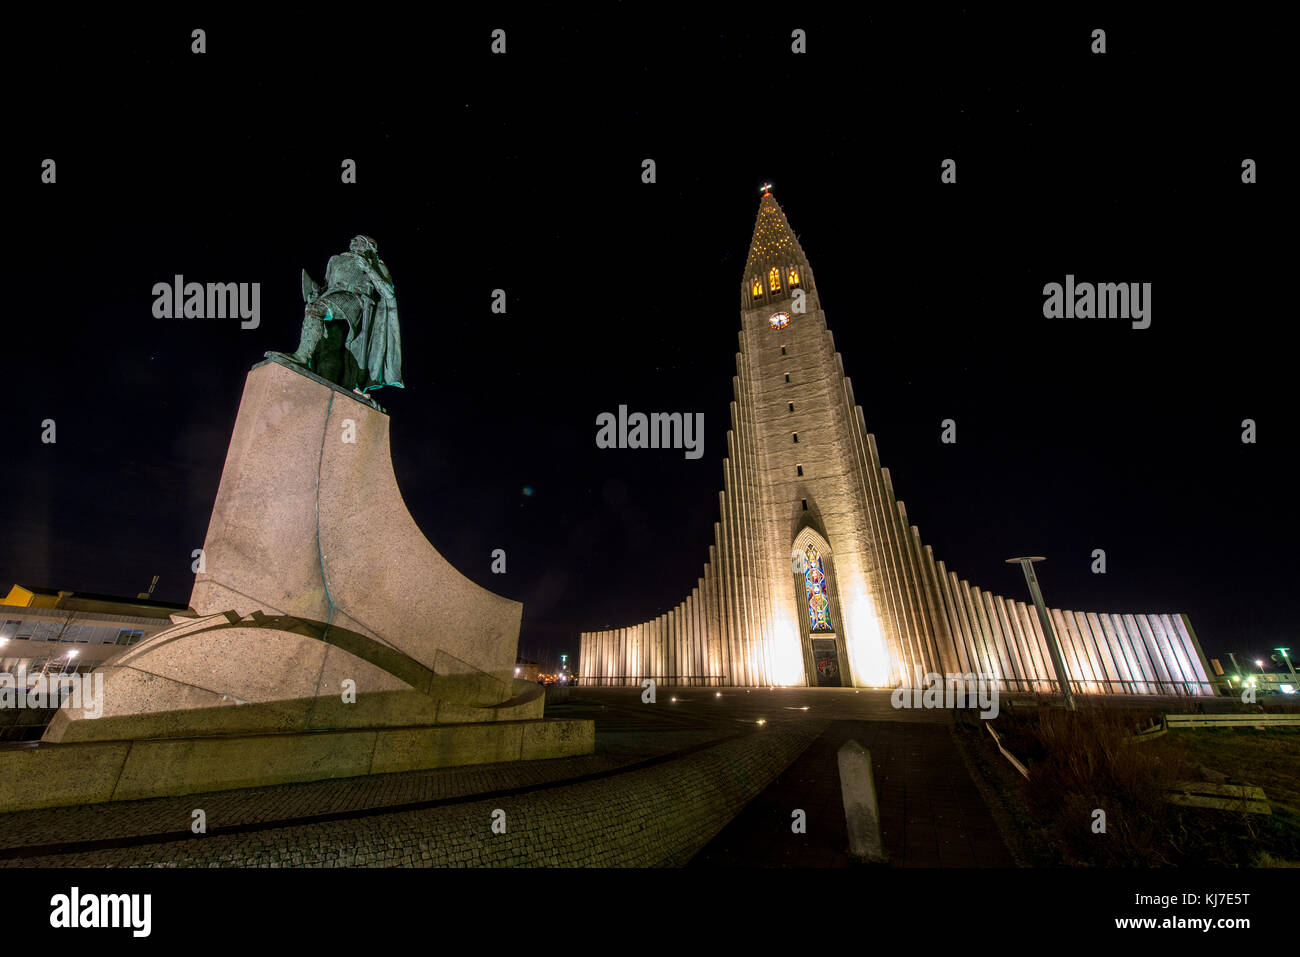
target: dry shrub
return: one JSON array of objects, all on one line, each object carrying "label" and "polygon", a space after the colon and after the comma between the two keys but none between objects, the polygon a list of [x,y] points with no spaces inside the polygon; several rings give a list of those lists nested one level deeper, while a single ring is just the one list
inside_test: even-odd
[{"label": "dry shrub", "polygon": [[[1118,710],[1091,709],[1074,712],[1052,709],[1040,713],[1034,731],[1041,745],[1041,758],[1033,764],[1027,792],[1031,814],[1064,856],[1062,863],[1077,865],[1145,867],[1172,865],[1170,838],[1180,828],[1175,814],[1164,798],[1171,787],[1188,777],[1188,769],[1166,748],[1161,756],[1148,743],[1134,740],[1134,716]],[[1093,833],[1095,809],[1105,811],[1105,833]]]}]

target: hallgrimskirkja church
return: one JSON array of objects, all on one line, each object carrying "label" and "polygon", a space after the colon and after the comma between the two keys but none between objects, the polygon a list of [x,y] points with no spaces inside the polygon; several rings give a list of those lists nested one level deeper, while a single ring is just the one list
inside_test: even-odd
[{"label": "hallgrimskirkja church", "polygon": [[[1058,688],[1050,645],[1034,606],[974,588],[935,557],[897,498],[833,341],[810,264],[770,188],[762,196],[740,291],[741,330],[718,520],[702,575],[683,602],[649,622],[582,634],[578,675],[582,684],[640,684],[646,677],[668,685],[919,687],[927,674],[974,674],[1005,691],[1050,692]],[[1071,685],[1077,693],[1213,694],[1205,656],[1185,614],[1114,614],[1047,609]]]}]

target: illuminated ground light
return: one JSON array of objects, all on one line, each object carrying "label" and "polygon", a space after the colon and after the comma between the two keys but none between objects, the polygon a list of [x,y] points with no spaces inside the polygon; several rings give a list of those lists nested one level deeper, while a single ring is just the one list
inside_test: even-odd
[{"label": "illuminated ground light", "polygon": [[715,692],[715,698],[721,698],[723,693],[719,692]]},{"label": "illuminated ground light", "polygon": [[766,719],[762,718],[758,718],[755,723],[760,726],[764,726],[766,723]]}]

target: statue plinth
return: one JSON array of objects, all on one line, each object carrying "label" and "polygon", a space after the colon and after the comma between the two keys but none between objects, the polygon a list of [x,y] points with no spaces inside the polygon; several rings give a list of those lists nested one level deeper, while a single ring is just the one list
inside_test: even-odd
[{"label": "statue plinth", "polygon": [[248,374],[190,601],[196,617],[173,616],[174,626],[126,649],[103,666],[102,717],[60,709],[37,749],[25,756],[0,754],[0,777],[27,782],[21,790],[0,789],[0,811],[68,803],[63,791],[30,787],[33,779],[63,780],[61,761],[87,769],[76,801],[83,803],[474,763],[587,754],[595,746],[591,721],[543,721],[544,693],[540,686],[513,678],[522,605],[471,583],[433,549],[406,509],[391,466],[388,415],[357,394],[276,361],[266,361]]},{"label": "statue plinth", "polygon": [[439,673],[477,672],[502,682],[498,701],[507,699],[515,664],[522,605],[482,588],[465,578],[432,547],[408,512],[397,485],[391,462],[389,417],[349,391],[269,360],[250,371],[204,545],[205,570],[198,574],[189,603],[200,615],[234,610],[242,616],[258,611],[326,623],[375,639]]}]

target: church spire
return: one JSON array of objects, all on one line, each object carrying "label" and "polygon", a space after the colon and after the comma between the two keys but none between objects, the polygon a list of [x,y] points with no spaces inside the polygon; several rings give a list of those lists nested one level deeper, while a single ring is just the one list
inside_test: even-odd
[{"label": "church spire", "polygon": [[806,257],[784,213],[772,194],[770,182],[764,186],[748,257],[742,287],[742,309],[761,302],[772,302],[790,298],[795,288],[810,292],[812,288],[811,274]]}]

